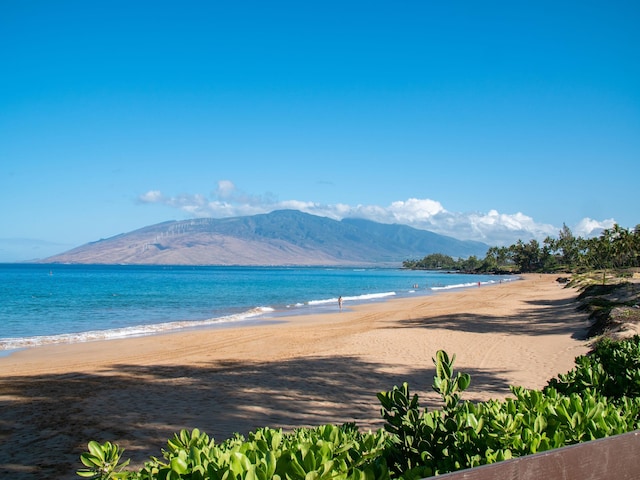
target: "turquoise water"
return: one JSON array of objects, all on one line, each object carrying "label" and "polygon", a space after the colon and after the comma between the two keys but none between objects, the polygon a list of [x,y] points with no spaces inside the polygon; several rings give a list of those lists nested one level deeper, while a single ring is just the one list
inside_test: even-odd
[{"label": "turquoise water", "polygon": [[5,264],[0,266],[0,351],[52,343],[65,343],[158,333],[175,329],[253,323],[284,315],[334,311],[338,309],[337,298],[342,295],[345,308],[357,303],[379,301],[393,297],[431,294],[441,289],[454,288],[512,280],[512,277],[467,275],[385,268],[375,269],[296,267],[201,267]]}]

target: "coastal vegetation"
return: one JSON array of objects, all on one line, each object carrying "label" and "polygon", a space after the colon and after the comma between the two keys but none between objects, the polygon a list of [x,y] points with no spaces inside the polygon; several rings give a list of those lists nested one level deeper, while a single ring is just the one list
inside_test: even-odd
[{"label": "coastal vegetation", "polygon": [[587,337],[606,336],[616,336],[630,324],[640,324],[640,283],[632,280],[640,276],[640,224],[630,231],[616,224],[610,229],[605,229],[600,236],[587,239],[576,237],[565,224],[556,238],[547,237],[541,246],[535,239],[526,243],[520,241],[508,247],[491,247],[483,260],[473,257],[456,259],[443,254],[431,254],[419,260],[406,260],[403,264],[404,268],[413,269],[460,271],[467,273],[555,273],[571,275],[558,277],[558,281],[579,290],[578,310],[587,312],[592,323]]},{"label": "coastal vegetation", "polygon": [[217,443],[198,429],[181,431],[168,440],[161,458],[152,457],[140,470],[126,470],[128,462],[121,462],[123,452],[116,444],[91,442],[81,458],[84,468],[77,472],[80,477],[98,479],[163,479],[267,480],[271,479],[310,480],[346,479],[353,480],[411,480],[490,463],[635,430],[640,427],[640,335],[623,340],[604,339],[596,343],[590,355],[577,357],[574,369],[553,379],[541,391],[512,386],[513,398],[474,403],[462,399],[462,394],[471,384],[471,376],[453,370],[455,358],[440,350],[433,359],[436,369],[432,387],[442,398],[442,408],[433,410],[421,409],[417,393],[412,395],[408,383],[377,394],[385,427],[375,432],[360,432],[355,424],[325,425],[313,428],[301,428],[289,433],[267,427]]},{"label": "coastal vegetation", "polygon": [[403,267],[411,269],[437,269],[481,273],[496,272],[494,273],[569,272],[578,273],[599,270],[616,270],[640,267],[640,224],[632,230],[623,228],[616,224],[610,229],[605,229],[599,237],[588,238],[576,237],[566,225],[561,229],[557,238],[547,237],[541,245],[537,240],[533,239],[526,243],[521,240],[508,247],[490,247],[483,259],[473,256],[455,259],[450,256],[439,253],[428,255],[419,260],[404,260]]}]

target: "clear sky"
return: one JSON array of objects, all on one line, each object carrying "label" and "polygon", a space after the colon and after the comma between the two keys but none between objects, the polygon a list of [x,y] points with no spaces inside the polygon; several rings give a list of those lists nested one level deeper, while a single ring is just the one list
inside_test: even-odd
[{"label": "clear sky", "polygon": [[293,208],[338,219],[351,215],[389,223],[403,223],[456,237],[508,245],[520,239],[555,237],[564,223],[583,237],[615,223],[629,229],[640,223],[640,3],[635,1],[437,2],[428,1],[306,2],[26,1],[6,0],[0,6],[0,261],[16,261],[47,256],[79,245],[163,221],[198,216],[225,217]]}]

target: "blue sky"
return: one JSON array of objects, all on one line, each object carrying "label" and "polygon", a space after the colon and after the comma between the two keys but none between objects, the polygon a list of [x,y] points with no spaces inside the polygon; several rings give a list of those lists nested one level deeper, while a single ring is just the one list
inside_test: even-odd
[{"label": "blue sky", "polygon": [[0,262],[44,257],[86,243],[166,220],[203,216],[224,217],[293,208],[338,219],[353,215],[389,223],[403,223],[460,238],[469,238],[499,245],[556,234],[565,222],[576,234],[588,235],[615,222],[628,229],[638,224],[638,183],[640,174],[640,8],[636,2],[376,2],[230,2],[5,1],[0,8]]}]

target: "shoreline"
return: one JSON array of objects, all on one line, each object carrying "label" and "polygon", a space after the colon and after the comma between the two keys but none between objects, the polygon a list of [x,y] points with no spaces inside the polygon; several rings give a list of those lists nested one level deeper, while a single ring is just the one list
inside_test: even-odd
[{"label": "shoreline", "polygon": [[[249,316],[241,320],[227,321],[218,321],[227,317],[214,318],[212,322],[203,321],[176,321],[163,324],[154,324],[128,327],[124,329],[142,330],[146,328],[167,325],[189,323],[193,325],[170,328],[160,328],[143,333],[109,337],[110,330],[82,332],[53,335],[51,337],[82,337],[88,334],[95,334],[82,340],[58,341],[31,344],[10,349],[0,349],[0,361],[19,352],[50,347],[109,342],[120,340],[133,340],[142,338],[204,331],[213,332],[223,329],[239,329],[260,326],[266,326],[283,322],[294,322],[297,317],[317,317],[351,311],[355,310],[364,305],[375,305],[391,301],[412,300],[431,297],[435,295],[460,292],[466,289],[476,288],[475,282],[471,284],[459,284],[400,294],[376,294],[368,298],[354,297],[344,299],[350,303],[342,308],[330,306],[326,301],[312,304],[296,305],[289,308],[274,309],[270,307],[255,307],[251,310],[265,308],[264,312],[254,316]],[[481,287],[486,288],[522,280],[521,275],[498,282],[483,282]],[[39,336],[32,339],[48,338],[46,336]]]},{"label": "shoreline", "polygon": [[0,400],[2,407],[0,418],[0,469],[16,478],[31,478],[35,472],[44,477],[73,478],[88,440],[118,442],[134,466],[159,453],[169,437],[182,428],[200,428],[218,441],[265,426],[290,430],[297,427],[354,421],[362,431],[382,427],[376,394],[407,381],[414,393],[419,393],[421,407],[439,408],[441,403],[430,388],[434,372],[432,358],[439,348],[456,355],[455,369],[471,374],[471,385],[462,398],[477,401],[510,396],[509,385],[540,388],[550,379],[573,368],[575,357],[590,350],[584,337],[588,327],[587,314],[575,311],[576,291],[557,284],[554,275],[524,275],[521,280],[477,288],[465,288],[428,295],[347,306],[342,312],[280,317],[272,324],[183,331],[158,335],[71,344],[48,345],[22,350],[0,359]]},{"label": "shoreline", "polygon": [[[60,345],[143,337],[201,330],[216,330],[222,328],[239,328],[260,324],[267,324],[287,318],[301,316],[314,316],[335,313],[338,309],[338,297],[332,299],[312,300],[307,303],[301,303],[282,306],[251,306],[245,310],[216,317],[197,319],[179,319],[158,323],[141,323],[110,329],[65,332],[12,338],[8,337],[0,338],[0,358],[9,356],[22,350],[54,345]],[[341,297],[351,306],[381,302],[393,299],[412,298],[434,295],[449,291],[456,291],[477,286],[475,282],[448,285],[441,287],[436,286],[425,289],[416,289],[398,293],[393,291]],[[519,276],[512,275],[508,277],[501,275],[499,283],[520,280]],[[486,281],[478,282],[478,286],[492,286],[499,281]]]}]

